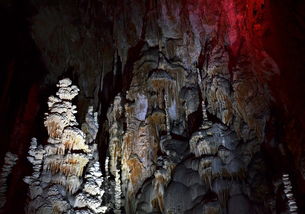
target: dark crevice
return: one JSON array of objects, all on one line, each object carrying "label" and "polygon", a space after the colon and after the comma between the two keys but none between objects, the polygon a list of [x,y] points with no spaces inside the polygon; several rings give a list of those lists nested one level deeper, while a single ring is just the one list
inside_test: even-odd
[{"label": "dark crevice", "polygon": [[187,124],[188,130],[188,136],[189,138],[192,134],[193,133],[198,130],[200,126],[202,123],[202,108],[200,104],[196,112],[194,112],[189,115],[188,116]]},{"label": "dark crevice", "polygon": [[146,42],[140,41],[136,46],[129,49],[128,53],[128,57],[124,68],[122,68],[122,63],[119,55],[116,55],[117,59],[115,62],[113,71],[116,73],[110,72],[106,74],[103,80],[103,88],[99,95],[101,101],[100,102],[102,106],[99,120],[99,124],[104,124],[99,130],[97,136],[97,142],[99,146],[99,151],[103,151],[99,153],[101,165],[104,165],[107,153],[109,142],[109,137],[108,128],[106,124],[105,124],[107,113],[109,107],[112,103],[116,95],[120,92],[124,95],[128,89],[129,89],[133,75],[134,63],[141,58],[141,50]]}]

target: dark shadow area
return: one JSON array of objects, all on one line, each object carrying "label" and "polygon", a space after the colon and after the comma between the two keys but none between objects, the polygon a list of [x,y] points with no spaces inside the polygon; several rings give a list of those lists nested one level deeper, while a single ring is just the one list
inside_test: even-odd
[{"label": "dark shadow area", "polygon": [[0,24],[1,28],[0,41],[0,101],[0,134],[1,138],[0,149],[0,165],[3,165],[3,157],[8,150],[18,155],[19,159],[10,176],[9,186],[6,206],[0,212],[13,214],[24,212],[24,204],[27,192],[27,186],[22,180],[23,176],[32,172],[26,159],[27,152],[32,136],[43,139],[47,136],[42,123],[43,114],[40,107],[45,99],[41,90],[43,77],[46,75],[46,69],[42,63],[41,56],[37,48],[32,39],[28,19],[32,12],[27,1],[7,1],[0,4]]}]

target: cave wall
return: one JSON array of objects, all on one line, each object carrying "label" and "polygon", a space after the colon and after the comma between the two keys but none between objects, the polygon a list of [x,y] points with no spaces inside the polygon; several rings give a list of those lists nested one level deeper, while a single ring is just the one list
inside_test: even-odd
[{"label": "cave wall", "polygon": [[[270,213],[285,209],[285,199],[280,181],[283,172],[290,173],[298,204],[302,210],[304,191],[304,113],[303,88],[304,71],[304,43],[303,2],[218,0],[140,1],[47,1],[9,2],[2,5],[4,19],[12,20],[7,24],[7,32],[2,40],[5,45],[2,53],[9,53],[3,60],[4,75],[1,96],[1,118],[10,125],[1,129],[5,140],[1,145],[1,153],[10,150],[22,157],[13,172],[9,192],[9,199],[17,198],[15,184],[22,186],[23,196],[26,188],[18,179],[19,175],[28,174],[29,169],[18,170],[27,164],[25,158],[32,135],[37,135],[46,141],[46,131],[41,129],[42,113],[46,108],[46,99],[55,89],[54,85],[61,77],[69,77],[81,90],[76,102],[79,111],[77,116],[80,121],[84,121],[88,106],[92,105],[99,114],[100,129],[97,140],[99,144],[101,162],[110,157],[110,170],[114,177],[118,168],[122,182],[123,206],[127,213],[174,212],[180,213],[215,212],[243,213],[247,212]],[[5,210],[12,210],[12,204],[8,203]],[[243,204],[238,212],[236,204]],[[23,210],[22,206],[13,209]]]}]

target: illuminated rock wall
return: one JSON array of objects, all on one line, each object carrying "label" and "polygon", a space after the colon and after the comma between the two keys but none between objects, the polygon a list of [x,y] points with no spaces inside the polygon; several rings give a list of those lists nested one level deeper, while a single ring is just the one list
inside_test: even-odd
[{"label": "illuminated rock wall", "polygon": [[92,212],[97,213],[105,213],[107,209],[102,203],[102,197],[104,192],[102,188],[103,181],[97,154],[96,153],[96,144],[91,144],[95,139],[98,128],[96,115],[91,106],[86,117],[86,123],[83,124],[84,131],[89,135],[87,139],[85,133],[77,127],[78,124],[75,117],[76,107],[71,101],[78,93],[79,89],[73,84],[69,78],[60,80],[57,86],[59,91],[55,94],[59,97],[50,96],[48,104],[49,110],[46,114],[45,123],[49,136],[48,142],[45,146],[38,145],[37,140],[33,138],[30,146],[28,159],[33,165],[33,172],[32,176],[27,176],[24,180],[29,186],[29,198],[26,213],[88,213]]},{"label": "illuminated rock wall", "polygon": [[[71,67],[78,75],[81,92],[79,102],[82,106],[86,105],[86,97],[92,97],[91,101],[99,108],[101,130],[98,136],[101,146],[108,152],[100,151],[103,157],[110,156],[109,167],[115,191],[109,198],[115,198],[113,208],[117,213],[121,209],[129,213],[197,213],[208,212],[223,213],[274,212],[275,194],[270,180],[266,179],[266,163],[261,152],[261,144],[266,141],[266,126],[271,117],[270,111],[272,98],[268,84],[273,77],[279,74],[279,68],[265,50],[261,38],[269,23],[265,21],[268,2],[262,1],[241,1],[225,0],[219,1],[191,0],[189,1],[127,1],[118,5],[110,1],[83,1],[84,9],[71,2],[60,3],[60,8],[38,4],[39,12],[33,19],[33,36],[39,47],[44,48],[44,57],[54,73],[49,77],[54,79],[54,74],[60,74],[63,66]],[[59,21],[53,23],[47,35],[41,31],[41,21],[46,24],[52,17]],[[54,60],[51,53],[61,51],[60,61]],[[78,20],[79,25],[72,24],[76,12],[82,14]],[[97,48],[95,52],[88,52],[93,42]],[[59,36],[64,45],[56,45]],[[59,34],[59,29],[63,30],[65,34]],[[95,89],[89,84],[98,85]]]},{"label": "illuminated rock wall", "polygon": [[[126,0],[34,1],[30,2],[35,12],[30,19],[31,35],[41,55],[41,59],[48,71],[41,82],[41,93],[49,95],[53,85],[63,77],[69,77],[77,87],[67,78],[59,82],[57,96],[51,96],[48,103],[49,111],[44,122],[49,136],[47,143],[32,141],[29,160],[34,166],[34,174],[26,179],[30,186],[30,204],[37,199],[33,187],[38,188],[43,200],[52,201],[53,194],[61,201],[59,205],[48,205],[44,212],[48,213],[55,209],[60,213],[80,210],[84,213],[178,213],[282,213],[295,212],[302,209],[305,156],[302,140],[305,139],[296,117],[290,118],[281,91],[275,88],[281,75],[279,60],[274,60],[266,41],[274,28],[272,4],[276,1],[262,0]],[[78,110],[77,119],[83,123],[80,130],[75,116],[76,106]],[[40,187],[42,182],[53,184],[52,188]],[[40,212],[36,201],[32,212]],[[100,167],[103,173],[95,172]],[[287,174],[290,182],[287,188]],[[77,99],[71,100],[78,94]]]}]

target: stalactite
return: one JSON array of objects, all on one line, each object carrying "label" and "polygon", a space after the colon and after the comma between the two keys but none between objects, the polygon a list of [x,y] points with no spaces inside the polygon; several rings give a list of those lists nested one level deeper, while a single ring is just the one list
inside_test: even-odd
[{"label": "stalactite", "polygon": [[5,205],[6,201],[6,195],[8,187],[8,177],[11,173],[14,166],[15,166],[17,159],[18,161],[18,157],[17,155],[10,152],[7,152],[5,155],[4,160],[4,164],[2,168],[2,171],[0,175],[0,208],[1,208]]}]

